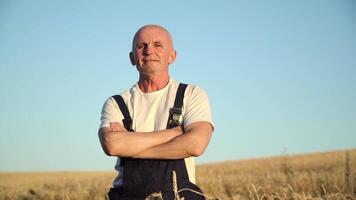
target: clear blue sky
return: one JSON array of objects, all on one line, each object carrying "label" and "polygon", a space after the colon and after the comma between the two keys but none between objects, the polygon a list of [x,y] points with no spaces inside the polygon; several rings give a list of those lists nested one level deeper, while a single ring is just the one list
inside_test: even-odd
[{"label": "clear blue sky", "polygon": [[134,84],[138,78],[136,69],[131,66],[128,57],[133,36],[137,29],[147,23],[159,24],[167,28],[173,36],[178,56],[177,60],[171,67],[172,77],[178,81],[199,85],[207,91],[211,101],[216,130],[208,149],[197,163],[202,163],[280,155],[286,150],[290,154],[356,148],[356,4],[354,0],[336,1],[332,0],[268,1],[134,1],[54,1],[40,0],[36,1],[0,0],[0,171],[87,170],[112,170],[116,159],[108,157],[102,152],[97,135],[102,105],[109,96],[119,93]]}]

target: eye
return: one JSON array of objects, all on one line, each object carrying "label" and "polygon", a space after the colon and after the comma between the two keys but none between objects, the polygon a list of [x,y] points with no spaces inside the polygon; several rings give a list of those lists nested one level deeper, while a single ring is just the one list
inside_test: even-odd
[{"label": "eye", "polygon": [[139,44],[138,46],[137,44],[137,49],[141,49],[145,47],[144,46],[143,44]]},{"label": "eye", "polygon": [[161,47],[162,46],[160,42],[155,42],[154,45],[156,47]]}]

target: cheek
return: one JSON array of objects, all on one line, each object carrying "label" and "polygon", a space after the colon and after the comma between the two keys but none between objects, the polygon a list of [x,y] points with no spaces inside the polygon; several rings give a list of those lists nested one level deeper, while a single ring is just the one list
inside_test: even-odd
[{"label": "cheek", "polygon": [[138,54],[136,55],[136,59],[139,63],[143,58],[143,56],[141,54]]},{"label": "cheek", "polygon": [[170,55],[166,53],[164,53],[164,55],[163,53],[161,57],[165,59],[164,60],[169,62],[171,59]]}]

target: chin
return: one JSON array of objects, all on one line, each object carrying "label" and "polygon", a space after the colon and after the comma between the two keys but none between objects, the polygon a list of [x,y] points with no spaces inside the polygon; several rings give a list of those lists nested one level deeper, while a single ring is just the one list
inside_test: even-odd
[{"label": "chin", "polygon": [[158,63],[148,63],[150,64],[146,64],[142,65],[143,70],[144,69],[149,69],[147,70],[151,69],[154,69],[159,68],[162,66]]}]

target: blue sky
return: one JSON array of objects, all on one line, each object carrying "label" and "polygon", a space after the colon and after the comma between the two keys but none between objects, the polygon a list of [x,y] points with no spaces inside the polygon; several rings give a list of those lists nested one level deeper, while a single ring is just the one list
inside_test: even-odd
[{"label": "blue sky", "polygon": [[181,82],[199,85],[206,90],[210,98],[216,130],[209,146],[204,155],[196,161],[203,163],[278,155],[286,153],[292,154],[356,148],[356,2],[350,1],[313,0],[287,1],[276,0],[266,1],[133,1],[20,1],[0,0],[0,171],[102,170],[113,170],[115,158],[105,156],[101,149],[97,135],[102,105],[109,96],[119,93],[136,83],[138,76],[128,59],[132,38],[137,29],[145,24],[159,24],[167,28],[172,34],[178,54],[176,62],[171,67],[171,76]]}]

